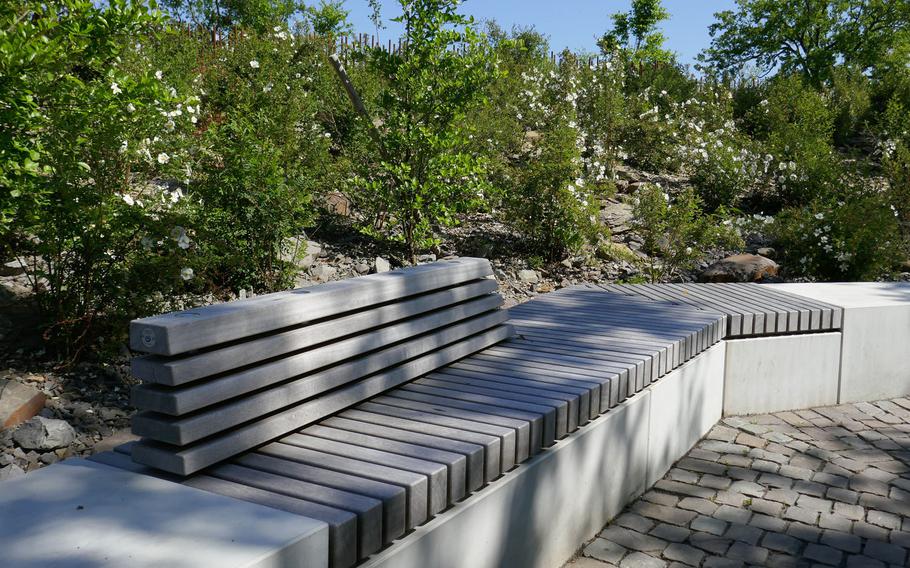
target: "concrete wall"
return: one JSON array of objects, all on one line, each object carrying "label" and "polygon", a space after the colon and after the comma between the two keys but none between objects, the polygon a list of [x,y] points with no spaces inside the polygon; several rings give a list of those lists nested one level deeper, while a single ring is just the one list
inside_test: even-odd
[{"label": "concrete wall", "polygon": [[624,402],[465,501],[452,508],[364,564],[366,568],[453,568],[457,567],[488,568],[500,567],[551,568],[561,565],[606,524],[688,450],[720,418],[725,350],[721,343]]},{"label": "concrete wall", "polygon": [[784,284],[774,285],[783,291],[827,302],[844,308],[839,402],[844,403],[887,399],[910,394],[910,283],[822,283],[818,284]]},{"label": "concrete wall", "polygon": [[838,404],[841,333],[819,333],[803,335],[762,337],[726,341],[726,367],[724,375],[723,415],[758,414]]}]

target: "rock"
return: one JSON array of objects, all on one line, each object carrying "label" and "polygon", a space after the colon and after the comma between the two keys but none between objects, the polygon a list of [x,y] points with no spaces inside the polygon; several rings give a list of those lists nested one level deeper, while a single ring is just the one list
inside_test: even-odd
[{"label": "rock", "polygon": [[14,427],[37,415],[44,408],[46,400],[45,394],[33,386],[13,380],[0,379],[0,430]]},{"label": "rock", "polygon": [[32,450],[50,450],[69,446],[75,439],[75,433],[72,427],[65,420],[49,419],[40,416],[36,416],[25,422],[14,432],[13,439],[21,448]]},{"label": "rock", "polygon": [[619,234],[627,232],[631,229],[631,223],[634,217],[632,206],[626,203],[609,200],[601,207],[600,215],[601,223],[609,228],[613,234]]},{"label": "rock", "polygon": [[534,290],[538,293],[549,293],[555,291],[555,286],[551,283],[547,282],[543,282],[535,285]]},{"label": "rock", "polygon": [[908,259],[901,264],[901,268],[903,272],[910,272],[910,259]]},{"label": "rock", "polygon": [[326,195],[325,202],[328,211],[340,216],[349,217],[353,214],[353,206],[351,201],[344,195],[340,193],[334,192]]},{"label": "rock", "polygon": [[301,268],[307,268],[312,265],[322,252],[322,247],[318,242],[307,240],[302,237],[292,237],[285,240],[282,244],[282,249],[281,260],[295,264]]},{"label": "rock", "polygon": [[539,280],[539,276],[537,272],[533,270],[528,269],[518,270],[517,276],[520,281],[526,283],[537,283]]},{"label": "rock", "polygon": [[0,469],[0,481],[17,478],[25,475],[27,473],[21,468],[17,464],[12,464],[7,466]]},{"label": "rock", "polygon": [[25,268],[26,264],[24,259],[15,259],[0,265],[0,276],[5,277],[19,276],[25,273]]},{"label": "rock", "polygon": [[367,263],[359,262],[353,265],[353,270],[359,274],[365,274],[370,271],[370,267]]},{"label": "rock", "polygon": [[774,258],[776,255],[776,250],[771,247],[762,247],[757,249],[757,255],[769,258]]},{"label": "rock", "polygon": [[738,254],[726,258],[714,263],[701,273],[698,278],[699,282],[750,282],[759,281],[765,278],[776,277],[779,271],[779,267],[777,263],[763,256],[748,254]]},{"label": "rock", "polygon": [[320,264],[311,268],[310,272],[313,277],[319,281],[324,282],[332,280],[337,273],[337,269],[335,267],[325,264]]},{"label": "rock", "polygon": [[387,272],[391,270],[391,265],[389,261],[381,257],[376,257],[374,262],[375,272],[380,273]]},{"label": "rock", "polygon": [[435,262],[437,258],[435,254],[427,254],[423,255],[419,255],[417,258],[417,263],[428,263]]}]

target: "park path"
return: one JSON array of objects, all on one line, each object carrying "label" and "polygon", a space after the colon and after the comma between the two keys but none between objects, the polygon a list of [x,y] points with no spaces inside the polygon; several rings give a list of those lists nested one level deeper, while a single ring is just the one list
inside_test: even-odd
[{"label": "park path", "polygon": [[910,564],[910,397],[891,400],[724,419],[659,481],[584,547],[582,555],[563,568],[658,568],[767,566],[772,567],[904,567]]}]

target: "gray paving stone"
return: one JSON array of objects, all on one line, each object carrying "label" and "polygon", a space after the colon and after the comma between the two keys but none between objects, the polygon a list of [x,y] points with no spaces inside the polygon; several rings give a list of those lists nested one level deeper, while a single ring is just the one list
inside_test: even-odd
[{"label": "gray paving stone", "polygon": [[807,542],[819,542],[823,530],[817,527],[798,522],[791,522],[786,529],[786,534]]},{"label": "gray paving stone", "polygon": [[888,529],[893,530],[899,530],[901,527],[901,519],[899,516],[886,512],[874,510],[869,510],[867,513],[866,519],[868,523]]},{"label": "gray paving stone", "polygon": [[769,553],[768,548],[759,547],[750,545],[740,542],[735,542],[727,552],[727,557],[736,560],[740,560],[747,563],[760,565],[764,564],[768,557]]},{"label": "gray paving stone", "polygon": [[716,492],[710,489],[687,483],[662,479],[655,484],[655,488],[667,492],[682,495],[710,499],[714,497]]},{"label": "gray paving stone", "polygon": [[787,522],[777,517],[760,514],[755,514],[748,523],[751,525],[765,530],[783,532],[787,525]]},{"label": "gray paving stone", "polygon": [[663,554],[666,559],[677,561],[689,566],[699,566],[705,555],[703,551],[688,545],[674,543],[667,547]]},{"label": "gray paving stone", "polygon": [[818,510],[812,510],[797,506],[790,506],[783,512],[783,519],[797,521],[809,524],[816,524],[819,514]]},{"label": "gray paving stone", "polygon": [[803,545],[801,541],[795,538],[782,534],[774,532],[768,532],[761,541],[762,546],[768,549],[792,555],[794,556],[798,554]]},{"label": "gray paving stone", "polygon": [[643,552],[647,552],[660,553],[668,544],[666,541],[621,527],[613,525],[608,527],[599,534],[600,537],[618,544],[626,548]]},{"label": "gray paving stone", "polygon": [[885,568],[886,566],[883,562],[863,555],[852,555],[847,558],[846,567],[849,568]]},{"label": "gray paving stone", "polygon": [[678,507],[688,510],[695,511],[704,515],[712,515],[719,506],[714,503],[706,499],[687,497],[678,502]]},{"label": "gray paving stone", "polygon": [[703,564],[704,568],[741,568],[746,565],[740,561],[727,558],[713,556],[715,557],[708,557]]},{"label": "gray paving stone", "polygon": [[723,490],[729,488],[733,482],[727,477],[721,477],[710,474],[703,474],[698,484],[703,487],[707,487],[713,489]]},{"label": "gray paving stone", "polygon": [[666,477],[670,480],[690,484],[696,484],[699,479],[699,475],[695,473],[677,468],[673,468],[668,473]]},{"label": "gray paving stone", "polygon": [[800,495],[796,491],[781,489],[772,489],[765,494],[764,499],[779,502],[787,505],[791,505],[795,504]]},{"label": "gray paving stone", "polygon": [[728,524],[726,521],[719,519],[700,515],[693,520],[689,525],[692,530],[705,532],[715,535],[723,535],[727,528]]},{"label": "gray paving stone", "polygon": [[688,543],[694,546],[711,553],[719,555],[724,555],[733,542],[732,540],[705,533],[696,532],[691,535]]},{"label": "gray paving stone", "polygon": [[726,469],[724,465],[713,462],[686,457],[677,462],[677,467],[689,471],[701,473],[707,473],[715,475],[723,475]]},{"label": "gray paving stone", "polygon": [[855,504],[858,502],[860,494],[852,490],[836,487],[830,487],[826,493],[826,498],[832,500],[848,504]]},{"label": "gray paving stone", "polygon": [[729,490],[730,492],[739,493],[752,497],[762,497],[766,491],[765,487],[757,483],[748,481],[736,481],[730,486]]},{"label": "gray paving stone", "polygon": [[601,561],[616,565],[629,550],[614,542],[601,538],[595,538],[589,545],[584,548],[583,555],[594,558]]},{"label": "gray paving stone", "polygon": [[822,513],[819,518],[819,527],[826,529],[831,529],[846,532],[851,532],[853,522],[848,518],[836,514]]},{"label": "gray paving stone", "polygon": [[815,560],[824,564],[834,565],[838,565],[843,557],[843,553],[840,551],[828,546],[815,544],[809,544],[803,553],[803,557],[813,560]]},{"label": "gray paving stone", "polygon": [[812,480],[818,483],[821,483],[833,487],[841,489],[847,489],[850,480],[846,477],[825,472],[818,472],[813,475]]},{"label": "gray paving stone", "polygon": [[[727,475],[730,479],[726,481],[739,480],[754,481],[760,476],[760,472],[748,467],[731,466],[727,470]],[[724,488],[728,487],[731,483],[727,483]]]},{"label": "gray paving stone", "polygon": [[782,503],[757,498],[752,500],[749,508],[754,512],[774,516],[780,515],[784,507]]},{"label": "gray paving stone", "polygon": [[867,556],[892,564],[902,565],[906,559],[906,551],[903,547],[872,539],[866,541],[863,552]]},{"label": "gray paving stone", "polygon": [[760,484],[767,486],[776,488],[789,489],[791,488],[794,482],[788,477],[782,475],[771,473],[762,473],[757,480]]},{"label": "gray paving stone", "polygon": [[642,501],[638,501],[632,507],[633,511],[647,518],[677,525],[686,525],[697,516],[697,513],[675,508]]},{"label": "gray paving stone", "polygon": [[625,557],[619,564],[620,568],[666,568],[667,562],[657,558],[638,552],[633,552]]},{"label": "gray paving stone", "polygon": [[855,535],[844,532],[833,530],[825,530],[822,535],[819,543],[851,553],[857,553],[861,551],[862,547],[862,539]]},{"label": "gray paving stone", "polygon": [[626,528],[642,533],[646,533],[654,527],[655,522],[635,513],[627,512],[621,515],[614,520],[614,523]]},{"label": "gray paving stone", "polygon": [[833,509],[833,502],[808,495],[801,495],[796,504],[799,507],[812,511],[817,511],[821,513],[830,513]]},{"label": "gray paving stone", "polygon": [[647,491],[641,498],[652,503],[664,506],[671,507],[675,506],[680,501],[678,497],[657,491]]},{"label": "gray paving stone", "polygon": [[677,543],[685,541],[689,537],[690,533],[689,529],[664,523],[660,523],[649,532],[650,535],[667,541]]},{"label": "gray paving stone", "polygon": [[882,541],[888,541],[890,530],[880,527],[861,521],[855,521],[853,527],[853,533],[864,538]]},{"label": "gray paving stone", "polygon": [[739,524],[747,524],[752,515],[751,512],[745,509],[735,507],[728,505],[721,505],[715,512],[713,516],[718,519]]},{"label": "gray paving stone", "polygon": [[752,499],[744,494],[732,491],[719,491],[715,498],[716,502],[736,507],[743,507]]},{"label": "gray paving stone", "polygon": [[798,492],[798,493],[816,497],[824,497],[828,487],[822,484],[810,481],[799,480],[794,482],[793,490]]},{"label": "gray paving stone", "polygon": [[865,509],[861,506],[842,503],[834,503],[834,513],[855,521],[864,519],[865,515]]},{"label": "gray paving stone", "polygon": [[756,545],[759,541],[764,533],[762,529],[753,526],[731,525],[730,527],[724,535],[726,537],[740,542],[744,542],[751,545]]}]

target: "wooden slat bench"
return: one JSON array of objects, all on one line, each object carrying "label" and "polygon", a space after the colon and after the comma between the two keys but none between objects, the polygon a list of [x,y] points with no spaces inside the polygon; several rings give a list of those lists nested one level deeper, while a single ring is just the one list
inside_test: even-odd
[{"label": "wooden slat bench", "polygon": [[[549,447],[721,340],[724,331],[722,314],[575,286],[511,309],[507,325],[486,260],[462,259],[311,288],[309,295],[292,292],[133,322],[133,347],[158,352],[134,359],[135,374],[147,382],[135,390],[134,401],[143,411],[135,417],[134,429],[144,440],[93,458],[103,463],[172,479],[187,485],[322,520],[329,524],[331,566],[349,566],[366,558]],[[198,322],[216,343],[209,345],[191,331]],[[270,324],[271,305],[279,305],[281,316]],[[281,414],[294,416],[270,427]],[[411,362],[430,358],[431,364],[416,366]],[[304,385],[316,381],[320,388],[310,390]]]}]

